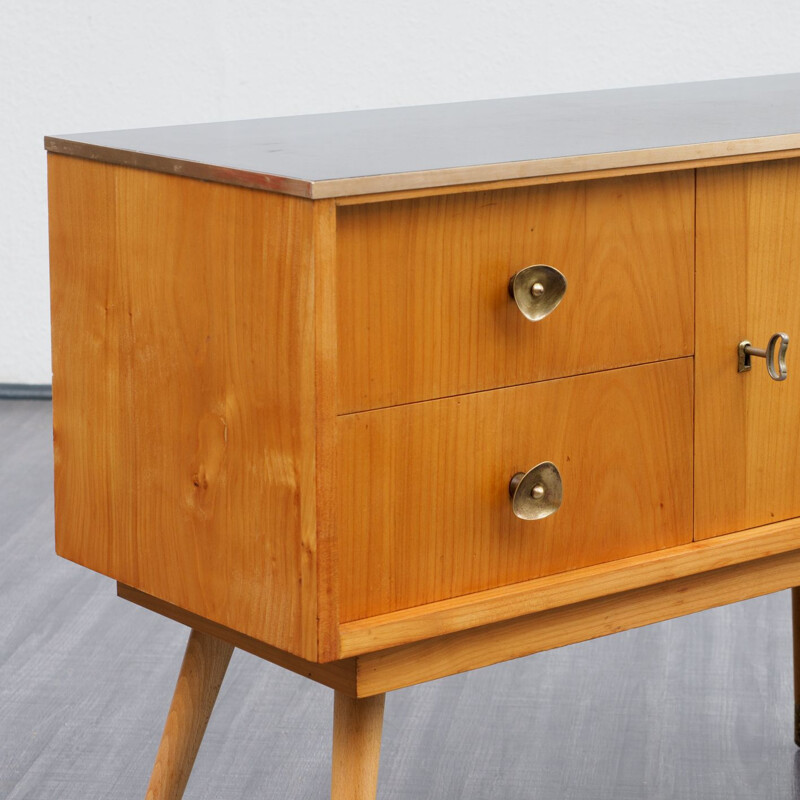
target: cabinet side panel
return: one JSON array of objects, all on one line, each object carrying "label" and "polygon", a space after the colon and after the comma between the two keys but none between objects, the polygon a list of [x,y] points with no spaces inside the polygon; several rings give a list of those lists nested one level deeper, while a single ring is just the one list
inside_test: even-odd
[{"label": "cabinet side panel", "polygon": [[316,658],[313,278],[311,266],[312,203],[305,200],[51,155],[50,184],[56,546],[61,555],[203,617],[309,659]]},{"label": "cabinet side panel", "polygon": [[771,381],[762,358],[753,358],[750,372],[738,373],[737,344],[745,339],[762,349],[775,332],[787,332],[795,347],[800,328],[800,159],[780,161],[699,171],[697,186],[697,284],[695,537],[699,539],[800,516],[800,495],[797,491],[797,477],[800,473],[800,386],[790,346],[788,357],[788,381]]}]

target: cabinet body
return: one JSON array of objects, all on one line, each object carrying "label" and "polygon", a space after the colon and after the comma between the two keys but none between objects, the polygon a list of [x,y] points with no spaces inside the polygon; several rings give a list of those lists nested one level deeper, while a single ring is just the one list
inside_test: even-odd
[{"label": "cabinet body", "polygon": [[[50,153],[50,179],[57,551],[118,581],[125,596],[359,696],[800,584],[800,382],[773,382],[757,358],[750,373],[737,372],[737,345],[745,338],[762,347],[775,331],[800,332],[800,158],[646,167],[471,185],[311,200],[274,191]],[[513,515],[509,478],[544,460],[558,465],[564,502],[552,516],[528,522]],[[551,264],[567,277],[567,291],[558,308],[540,322],[526,320],[509,295],[509,278],[529,264]]]}]

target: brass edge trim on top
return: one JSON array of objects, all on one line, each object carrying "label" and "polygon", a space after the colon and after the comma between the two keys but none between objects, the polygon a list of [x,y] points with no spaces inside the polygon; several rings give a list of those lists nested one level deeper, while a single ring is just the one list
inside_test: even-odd
[{"label": "brass edge trim on top", "polygon": [[164,156],[88,144],[49,136],[45,138],[45,149],[51,152],[148,170],[313,199],[322,199],[455,186],[467,184],[582,173],[598,170],[649,166],[685,162],[688,169],[694,161],[710,158],[768,153],[800,148],[800,132],[775,136],[682,145],[521,161],[312,181],[172,158]]},{"label": "brass edge trim on top", "polygon": [[693,169],[701,169],[794,158],[800,158],[800,147],[778,150],[705,157],[689,161],[677,161],[609,168],[591,169],[581,172],[559,173],[548,175],[538,175],[521,178],[462,184],[456,186],[442,186],[335,197],[336,208],[357,205],[431,197],[449,193],[456,189],[460,192],[473,192],[520,188],[571,182],[606,179]]},{"label": "brass edge trim on top", "polygon": [[309,199],[313,196],[311,182],[283,176],[248,171],[135,151],[107,147],[47,136],[44,140],[45,148],[48,152],[122,166],[224,184],[294,196]]},{"label": "brass edge trim on top", "polygon": [[708,158],[766,153],[800,148],[800,133],[750,139],[724,141],[615,152],[577,155],[554,158],[440,169],[433,170],[317,181],[312,183],[312,199],[316,199],[439,187],[560,175],[575,174],[597,170],[642,167],[683,162],[690,169],[693,162]]}]

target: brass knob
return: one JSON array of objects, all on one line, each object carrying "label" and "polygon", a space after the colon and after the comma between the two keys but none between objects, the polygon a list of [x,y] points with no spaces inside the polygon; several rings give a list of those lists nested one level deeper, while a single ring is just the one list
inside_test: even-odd
[{"label": "brass knob", "polygon": [[[789,336],[785,333],[774,333],[765,349],[754,348],[748,340],[741,341],[738,346],[738,372],[751,371],[751,357],[760,357],[765,359],[767,370],[771,378],[777,381],[784,381],[788,375],[786,363],[786,354],[789,342]],[[778,352],[776,365],[775,347],[780,343],[780,347]]]},{"label": "brass knob", "polygon": [[513,475],[509,483],[509,494],[511,498],[513,512],[518,518],[526,520],[535,520],[550,516],[558,510],[562,502],[562,480],[558,469],[552,462],[546,461],[538,464],[525,473],[520,472]]},{"label": "brass knob", "polygon": [[549,315],[558,305],[566,292],[567,284],[565,276],[558,270],[553,267],[539,264],[526,267],[514,274],[509,282],[509,293],[524,316],[531,321],[538,321]]}]

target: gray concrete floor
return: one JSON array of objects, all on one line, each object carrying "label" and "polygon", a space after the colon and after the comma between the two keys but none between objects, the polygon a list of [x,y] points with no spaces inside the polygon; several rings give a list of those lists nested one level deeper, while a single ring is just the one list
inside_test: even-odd
[{"label": "gray concrete floor", "polygon": [[[792,740],[790,600],[786,592],[392,693],[387,700],[379,794],[380,800],[663,800],[674,798],[713,800],[800,798],[800,760]],[[4,401],[0,403],[0,798],[11,800],[142,800],[188,632],[184,627],[117,599],[113,582],[54,556],[50,403],[40,401]],[[186,793],[187,800],[326,798],[328,790],[332,692],[244,653],[236,651]]]}]

